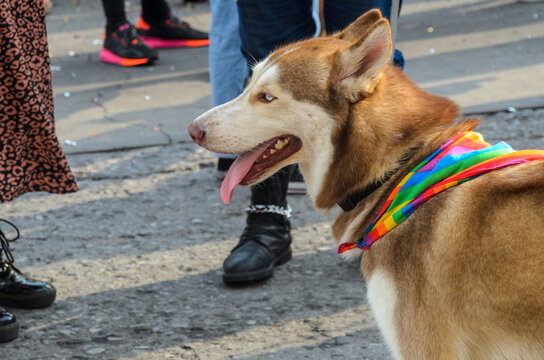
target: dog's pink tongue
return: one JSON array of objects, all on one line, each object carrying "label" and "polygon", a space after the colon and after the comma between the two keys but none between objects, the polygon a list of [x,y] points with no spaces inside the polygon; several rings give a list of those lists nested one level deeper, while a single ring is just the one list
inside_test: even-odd
[{"label": "dog's pink tongue", "polygon": [[233,192],[235,188],[242,180],[247,174],[255,162],[267,148],[263,147],[261,151],[254,151],[247,153],[240,154],[236,159],[231,166],[222,183],[221,190],[221,199],[225,204],[229,204],[231,200]]}]

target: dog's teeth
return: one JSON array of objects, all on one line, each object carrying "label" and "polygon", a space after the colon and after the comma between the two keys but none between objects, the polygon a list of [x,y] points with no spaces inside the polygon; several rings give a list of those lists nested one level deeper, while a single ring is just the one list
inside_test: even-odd
[{"label": "dog's teeth", "polygon": [[269,156],[265,154],[265,155],[262,156],[263,159],[267,159]]},{"label": "dog's teeth", "polygon": [[280,150],[286,145],[289,143],[289,138],[284,138],[286,139],[278,139],[274,147],[276,150]]},{"label": "dog's teeth", "polygon": [[275,153],[276,153],[277,150],[273,149],[270,149],[270,153],[271,155]]}]

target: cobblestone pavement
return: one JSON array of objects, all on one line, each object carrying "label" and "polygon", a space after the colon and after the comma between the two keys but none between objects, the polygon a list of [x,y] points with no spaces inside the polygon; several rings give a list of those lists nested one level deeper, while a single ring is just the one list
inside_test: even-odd
[{"label": "cobblestone pavement", "polygon": [[[290,262],[278,268],[274,277],[262,284],[239,288],[227,287],[221,281],[221,262],[236,242],[244,222],[243,209],[249,201],[248,188],[237,189],[232,204],[226,207],[220,201],[213,157],[190,142],[181,142],[168,145],[123,151],[70,155],[69,160],[82,188],[80,192],[68,195],[30,194],[2,206],[2,216],[16,222],[22,230],[22,239],[13,244],[18,266],[33,276],[53,282],[58,289],[58,300],[51,308],[40,310],[13,310],[22,325],[20,339],[0,346],[4,358],[12,360],[85,359],[368,359],[390,359],[365,300],[365,288],[356,263],[344,263],[335,253],[329,226],[330,216],[317,214],[307,196],[291,196],[289,200],[294,209],[294,257]],[[525,110],[483,115],[486,120],[480,128],[490,143],[505,139],[517,148],[544,147],[544,110]]]}]

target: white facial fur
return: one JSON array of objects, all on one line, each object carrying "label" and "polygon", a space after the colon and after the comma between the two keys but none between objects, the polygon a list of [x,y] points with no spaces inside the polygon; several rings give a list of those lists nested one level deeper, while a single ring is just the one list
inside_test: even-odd
[{"label": "white facial fur", "polygon": [[[265,60],[255,66],[252,79],[243,93],[234,100],[210,110],[198,117],[195,121],[206,133],[201,145],[212,151],[220,153],[239,153],[247,151],[275,137],[285,135],[294,135],[301,139],[303,146],[298,152],[270,169],[269,175],[287,165],[295,163],[300,163],[310,196],[315,197],[319,192],[325,175],[330,165],[333,153],[333,147],[331,141],[331,135],[334,121],[328,114],[326,110],[314,103],[296,100],[280,83],[279,68],[277,64]],[[277,99],[269,103],[258,102],[257,97],[260,93],[270,94]]]}]

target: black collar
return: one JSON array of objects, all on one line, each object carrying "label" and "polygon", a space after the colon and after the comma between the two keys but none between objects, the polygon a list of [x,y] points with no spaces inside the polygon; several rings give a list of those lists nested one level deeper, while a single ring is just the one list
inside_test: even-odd
[{"label": "black collar", "polygon": [[389,180],[392,175],[396,172],[396,168],[395,171],[391,171],[387,173],[385,177],[381,181],[374,183],[368,185],[360,191],[354,193],[347,196],[338,204],[344,212],[352,211],[357,205],[361,201],[370,195],[380,187],[387,181]]},{"label": "black collar", "polygon": [[401,166],[411,159],[415,152],[423,147],[423,142],[421,144],[415,147],[411,148],[399,159],[398,166],[394,169],[388,171],[380,181],[368,185],[361,190],[357,192],[351,194],[347,196],[338,204],[345,213],[352,210],[356,207],[358,203],[370,195],[379,188],[393,176],[398,170]]}]

